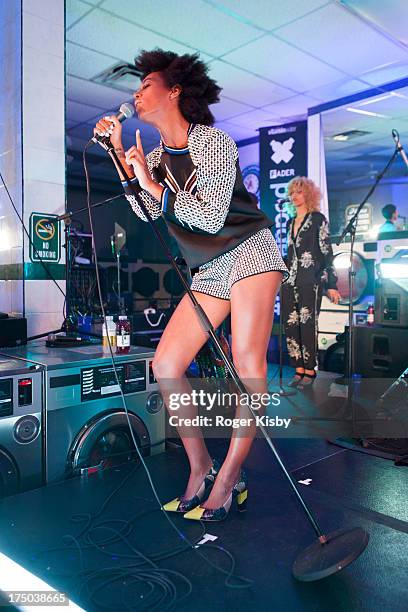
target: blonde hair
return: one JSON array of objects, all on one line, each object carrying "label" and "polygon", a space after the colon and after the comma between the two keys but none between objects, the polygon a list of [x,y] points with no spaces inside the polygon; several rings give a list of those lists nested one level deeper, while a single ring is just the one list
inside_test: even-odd
[{"label": "blonde hair", "polygon": [[[294,190],[298,188],[303,191],[308,212],[320,211],[320,202],[322,195],[318,186],[309,178],[302,176],[296,176],[287,184],[287,193],[290,198]],[[287,210],[292,217],[296,216],[296,208],[291,202],[287,206]]]}]

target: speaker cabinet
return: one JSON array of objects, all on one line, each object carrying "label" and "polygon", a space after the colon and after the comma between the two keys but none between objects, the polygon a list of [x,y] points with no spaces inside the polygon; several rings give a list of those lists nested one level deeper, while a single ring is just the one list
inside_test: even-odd
[{"label": "speaker cabinet", "polygon": [[400,280],[384,279],[376,286],[376,296],[375,300],[376,306],[376,321],[381,325],[389,327],[393,327],[408,328],[408,279],[402,279]]},{"label": "speaker cabinet", "polygon": [[[353,340],[353,372],[361,375],[366,378],[396,378],[408,367],[408,329],[401,329],[376,326],[353,326],[352,332]],[[348,344],[348,328],[346,328],[346,345]],[[348,354],[346,346],[346,355]]]}]

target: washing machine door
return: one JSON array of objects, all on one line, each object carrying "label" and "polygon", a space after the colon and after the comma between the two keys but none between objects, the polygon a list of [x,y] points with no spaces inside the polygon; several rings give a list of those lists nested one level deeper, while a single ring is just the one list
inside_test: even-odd
[{"label": "washing machine door", "polygon": [[[91,473],[98,470],[109,468],[125,463],[138,463],[140,460],[133,441],[125,410],[118,410],[100,414],[82,428],[74,441],[68,457],[68,474],[73,475]],[[142,456],[150,455],[150,439],[148,431],[142,420],[133,413],[129,413],[129,418],[134,436]]]},{"label": "washing machine door", "polygon": [[4,450],[0,448],[0,500],[4,497],[18,493],[20,488],[20,478],[18,469],[16,464],[12,457]]},{"label": "washing machine door", "polygon": [[[349,289],[349,276],[350,252],[340,252],[333,256],[333,264],[338,278],[337,283],[338,289],[341,296],[339,304],[344,305],[348,305],[350,300]],[[353,268],[355,275],[353,286],[353,303],[359,303],[367,291],[369,279],[368,271],[366,265],[366,260],[360,254],[355,252],[353,255]]]}]

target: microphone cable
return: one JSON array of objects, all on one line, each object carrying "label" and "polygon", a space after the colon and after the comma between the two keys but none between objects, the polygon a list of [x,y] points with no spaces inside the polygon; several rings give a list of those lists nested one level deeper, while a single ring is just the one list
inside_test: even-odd
[{"label": "microphone cable", "polygon": [[[136,440],[130,421],[129,414],[125,397],[119,378],[115,360],[108,332],[99,274],[97,254],[95,249],[94,232],[90,198],[90,181],[86,158],[87,149],[94,143],[91,139],[85,146],[83,153],[83,163],[86,181],[87,201],[90,230],[92,237],[92,247],[94,251],[96,280],[97,287],[101,310],[106,331],[111,361],[117,385],[120,391],[120,395],[125,412],[132,440],[139,458],[147,477],[156,502],[164,514],[171,528],[175,531],[182,541],[188,545],[188,549],[194,551],[210,566],[226,576],[224,584],[231,588],[248,588],[252,586],[253,580],[233,574],[235,567],[235,560],[232,554],[222,546],[211,544],[206,547],[215,549],[227,555],[231,562],[231,566],[229,570],[225,570],[214,563],[195,546],[190,540],[176,525],[167,512],[162,509],[163,507],[149,470],[145,462]],[[235,584],[231,582],[231,578],[237,580],[240,584]]]}]

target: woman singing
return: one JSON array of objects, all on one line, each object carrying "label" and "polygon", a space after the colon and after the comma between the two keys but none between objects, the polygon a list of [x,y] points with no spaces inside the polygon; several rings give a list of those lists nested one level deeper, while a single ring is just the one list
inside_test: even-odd
[{"label": "woman singing", "polygon": [[[136,144],[125,153],[121,136],[121,125],[115,117],[101,119],[94,130],[101,134],[110,134],[112,143],[128,174],[137,180],[142,189],[140,196],[153,219],[163,217],[170,233],[175,239],[190,269],[197,269],[193,277],[191,288],[215,329],[231,314],[233,360],[241,380],[254,382],[249,392],[267,392],[266,374],[267,370],[266,353],[271,331],[275,299],[283,277],[288,274],[269,228],[273,223],[257,206],[256,199],[245,190],[239,166],[237,147],[229,135],[211,126],[214,120],[208,105],[218,101],[220,88],[207,74],[207,67],[194,55],[181,55],[156,49],[150,52],[144,51],[136,58],[136,66],[142,75],[140,89],[134,93],[135,106],[139,119],[155,127],[160,135],[160,145],[145,157],[139,131],[136,135]],[[244,436],[233,435],[224,463],[220,467],[211,459],[202,436],[193,428],[181,428],[179,432],[190,463],[190,476],[184,494],[164,506],[164,510],[187,513],[185,517],[200,520],[221,520],[226,517],[233,500],[244,509],[247,493],[247,479],[241,467],[251,447],[254,430]],[[153,370],[168,408],[170,392],[176,388],[181,393],[192,392],[184,373],[208,338],[194,311],[189,297],[185,294],[168,323],[155,353]],[[147,220],[130,190],[125,187],[128,199],[135,213],[143,220]],[[185,413],[194,417],[194,406],[189,406]]]},{"label": "woman singing", "polygon": [[337,304],[340,298],[337,288],[337,277],[332,263],[333,257],[332,249],[329,239],[329,226],[325,217],[319,210],[321,195],[319,188],[307,177],[295,177],[288,185],[287,192],[296,210],[295,216],[288,224],[288,244],[287,263],[289,270],[289,279],[282,288],[282,315],[284,323],[288,351],[292,364],[296,369],[295,375],[289,386],[304,388],[311,386],[316,377],[318,320],[323,292],[325,291],[330,300]]}]

